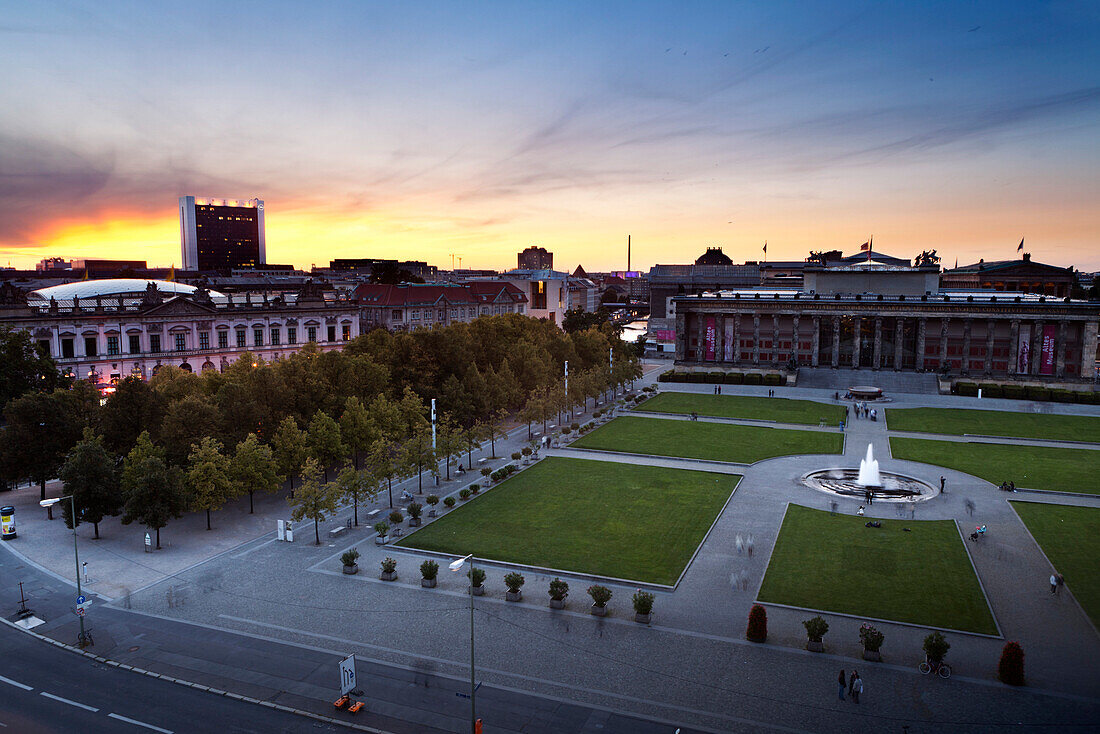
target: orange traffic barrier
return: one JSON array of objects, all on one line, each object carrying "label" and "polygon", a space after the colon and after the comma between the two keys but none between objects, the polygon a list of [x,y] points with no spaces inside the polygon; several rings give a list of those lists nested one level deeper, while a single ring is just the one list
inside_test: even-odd
[{"label": "orange traffic barrier", "polygon": [[364,702],[360,701],[351,705],[347,710],[351,713],[358,713],[364,706]]},{"label": "orange traffic barrier", "polygon": [[334,707],[338,709],[342,708],[348,704],[350,700],[347,695],[343,695],[343,696],[334,702]]}]

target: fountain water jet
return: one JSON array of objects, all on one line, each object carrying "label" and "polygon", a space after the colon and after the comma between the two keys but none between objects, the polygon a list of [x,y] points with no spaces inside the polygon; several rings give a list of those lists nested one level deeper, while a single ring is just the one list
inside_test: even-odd
[{"label": "fountain water jet", "polygon": [[856,481],[860,485],[866,487],[881,487],[882,483],[880,474],[878,461],[874,459],[872,444],[868,443],[867,452],[865,459],[861,460],[858,476]]}]

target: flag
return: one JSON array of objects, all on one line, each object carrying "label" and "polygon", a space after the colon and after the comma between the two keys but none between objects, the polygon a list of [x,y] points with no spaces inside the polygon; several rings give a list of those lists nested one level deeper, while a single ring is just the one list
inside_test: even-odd
[{"label": "flag", "polygon": [[763,246],[763,252],[766,253],[767,251],[767,242],[766,240]]},{"label": "flag", "polygon": [[870,242],[865,242],[860,246],[860,250],[863,251],[869,251],[870,249]]},{"label": "flag", "polygon": [[1017,252],[1021,252],[1023,250],[1024,244],[1024,238],[1022,238],[1017,248]]}]

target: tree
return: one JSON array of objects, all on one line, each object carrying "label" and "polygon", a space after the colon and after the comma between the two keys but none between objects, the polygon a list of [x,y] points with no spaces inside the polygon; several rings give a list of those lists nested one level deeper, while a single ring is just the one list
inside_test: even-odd
[{"label": "tree", "polygon": [[68,455],[60,471],[60,476],[64,484],[64,493],[73,496],[77,511],[77,518],[72,518],[72,503],[62,503],[62,512],[67,527],[73,528],[82,521],[94,524],[96,540],[100,538],[98,525],[106,515],[116,515],[120,512],[122,503],[118,472],[115,460],[104,447],[102,437],[96,436],[90,428],[85,428],[83,440],[76,445]]},{"label": "tree", "polygon": [[71,380],[60,375],[53,359],[34,342],[30,333],[23,330],[16,330],[7,325],[1,325],[0,330],[0,408],[4,407],[12,400],[32,391],[52,391],[57,388],[67,386]]},{"label": "tree", "polygon": [[371,474],[380,481],[384,480],[387,484],[389,507],[393,508],[392,489],[392,481],[399,471],[400,444],[387,438],[379,438],[372,446],[367,459],[367,467]]},{"label": "tree", "polygon": [[307,431],[306,443],[310,456],[317,460],[319,464],[323,469],[324,481],[328,482],[328,467],[334,464],[345,456],[347,451],[342,441],[340,428],[336,421],[328,414],[319,410],[314,414]]},{"label": "tree", "polygon": [[277,468],[280,473],[290,478],[290,487],[292,496],[294,489],[294,479],[308,455],[306,444],[306,434],[298,426],[297,422],[293,416],[286,416],[281,422],[272,439],[273,450]]},{"label": "tree", "polygon": [[340,472],[335,481],[338,493],[341,498],[351,499],[353,503],[353,517],[354,525],[358,527],[358,504],[362,501],[372,501],[376,498],[378,490],[378,480],[367,471],[358,470],[348,463]]},{"label": "tree", "polygon": [[143,431],[150,431],[152,436],[158,434],[164,416],[164,406],[160,395],[151,388],[149,384],[139,377],[133,376],[122,380],[116,385],[116,390],[108,399],[100,413],[99,424],[103,437],[104,443],[110,450],[123,455],[129,452],[133,447],[138,435]]},{"label": "tree", "polygon": [[64,389],[58,389],[51,393],[32,392],[10,401],[4,412],[6,427],[0,436],[5,464],[16,478],[33,480],[40,485],[40,499],[46,499],[46,482],[57,475],[68,453],[81,438],[84,423],[77,413],[79,401],[75,395]]},{"label": "tree", "polygon": [[277,465],[271,446],[261,443],[256,433],[249,433],[245,440],[238,444],[231,460],[229,473],[239,492],[249,494],[250,514],[254,512],[253,498],[256,491],[272,493],[278,490],[283,480],[278,471]]},{"label": "tree", "polygon": [[230,461],[222,452],[222,443],[211,437],[205,437],[190,453],[187,477],[191,490],[192,508],[206,512],[207,530],[211,530],[211,511],[220,509],[231,496],[234,487],[229,475]]},{"label": "tree", "polygon": [[503,409],[499,409],[490,413],[483,424],[485,433],[491,442],[491,452],[492,458],[496,458],[495,443],[495,438],[500,437],[504,438],[506,435],[503,426],[508,413]]},{"label": "tree", "polygon": [[156,549],[160,549],[159,530],[166,526],[169,519],[181,517],[188,505],[188,499],[179,470],[168,465],[164,458],[164,451],[153,445],[147,432],[142,432],[123,464],[121,485],[124,501],[121,523],[126,524],[136,521],[156,531]]},{"label": "tree", "polygon": [[481,442],[485,437],[485,428],[483,424],[477,423],[462,431],[463,444],[466,450],[468,462],[467,469],[472,469],[472,451],[481,447]]},{"label": "tree", "polygon": [[453,458],[461,455],[464,440],[462,430],[455,423],[448,414],[444,413],[437,421],[437,431],[436,450],[437,456],[444,461],[446,473],[446,479],[450,481],[450,466]]},{"label": "tree", "polygon": [[182,467],[186,466],[193,446],[198,444],[206,437],[212,437],[217,433],[219,424],[219,413],[215,405],[204,396],[197,394],[190,394],[168,405],[162,425],[161,440],[165,448],[168,462],[175,466]]},{"label": "tree", "polygon": [[344,409],[339,422],[341,437],[347,448],[351,452],[354,466],[358,470],[360,455],[368,451],[373,441],[380,437],[380,432],[367,409],[357,396],[350,396],[345,402]]},{"label": "tree", "polygon": [[287,501],[293,509],[292,516],[295,522],[300,522],[303,518],[313,520],[315,524],[315,544],[320,545],[319,534],[319,522],[324,520],[336,511],[339,497],[338,490],[334,483],[325,483],[321,481],[321,471],[318,461],[311,456],[304,463],[301,470],[302,484],[295,496]]},{"label": "tree", "polygon": [[418,493],[422,493],[422,474],[424,466],[435,466],[437,459],[431,445],[431,430],[429,424],[422,424],[415,429],[413,435],[402,445],[400,463],[410,471],[415,470],[418,477]]}]

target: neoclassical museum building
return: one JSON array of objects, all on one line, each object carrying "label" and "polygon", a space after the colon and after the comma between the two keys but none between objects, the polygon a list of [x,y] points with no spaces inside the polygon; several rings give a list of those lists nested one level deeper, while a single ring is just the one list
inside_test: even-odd
[{"label": "neoclassical museum building", "polygon": [[806,265],[801,289],[757,290],[716,290],[672,298],[676,329],[676,362],[686,366],[756,368],[784,368],[790,365],[877,370],[935,371],[960,376],[1024,379],[1094,380],[1096,371],[1100,303],[1039,294],[986,290],[941,290],[939,264],[910,265],[896,258],[875,259],[873,253],[865,261]]},{"label": "neoclassical museum building", "polygon": [[192,372],[224,369],[246,351],[267,361],[293,354],[309,341],[324,349],[336,349],[360,334],[358,307],[352,302],[325,294],[310,282],[299,292],[276,296],[243,294],[227,295],[176,282],[136,279],[108,279],[73,282],[25,293],[8,282],[0,286],[0,324],[29,332],[41,348],[53,357],[61,371],[106,386],[132,374],[148,379],[161,365],[173,365]]}]

